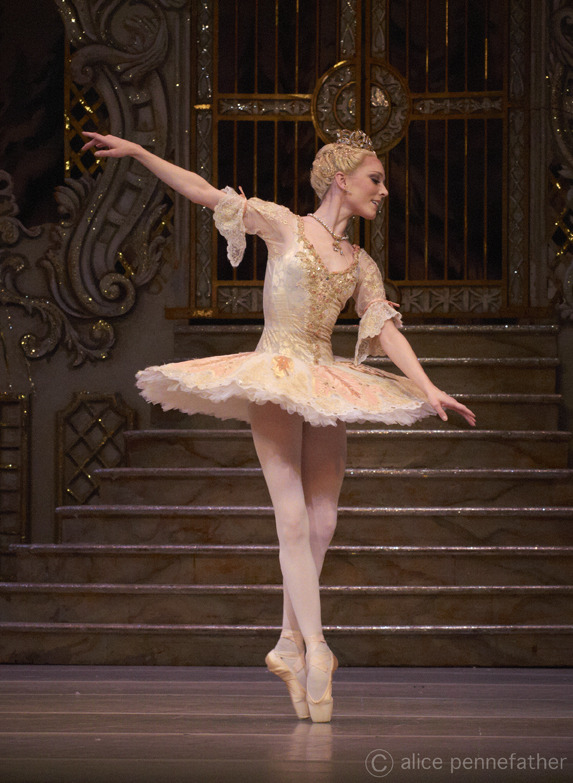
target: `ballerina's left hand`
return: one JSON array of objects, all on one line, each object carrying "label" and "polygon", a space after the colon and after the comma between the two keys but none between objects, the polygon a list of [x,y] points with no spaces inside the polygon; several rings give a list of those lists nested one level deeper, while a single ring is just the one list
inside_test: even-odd
[{"label": "ballerina's left hand", "polygon": [[473,428],[476,424],[476,416],[471,410],[454,398],[439,389],[436,388],[427,394],[428,400],[442,420],[447,421],[448,418],[445,409],[449,409],[454,411],[461,415]]}]

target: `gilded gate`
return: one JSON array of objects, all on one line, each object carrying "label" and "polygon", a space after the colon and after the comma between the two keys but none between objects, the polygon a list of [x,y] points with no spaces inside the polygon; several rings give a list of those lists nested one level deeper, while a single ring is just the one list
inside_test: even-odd
[{"label": "gilded gate", "polygon": [[[351,0],[331,2],[324,0],[219,0],[215,2],[196,2],[192,36],[197,45],[192,68],[192,162],[198,171],[220,185],[242,186],[247,194],[277,200],[302,214],[315,206],[307,173],[317,147],[334,136],[336,129],[362,127],[369,132],[387,169],[390,195],[384,209],[372,224],[355,228],[355,237],[372,253],[400,298],[403,312],[426,317],[517,317],[532,313],[528,282],[528,119],[529,17],[524,3],[513,0]],[[251,240],[242,266],[233,271],[225,261],[224,245],[213,230],[209,211],[194,208],[191,223],[193,258],[188,307],[172,309],[171,317],[247,319],[261,317],[264,253],[259,240]]]}]

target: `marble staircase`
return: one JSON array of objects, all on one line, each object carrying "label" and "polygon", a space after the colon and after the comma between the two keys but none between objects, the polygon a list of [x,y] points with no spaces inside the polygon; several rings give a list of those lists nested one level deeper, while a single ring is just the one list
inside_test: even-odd
[{"label": "marble staircase", "polygon": [[[341,499],[339,526],[322,574],[323,618],[329,640],[343,665],[570,666],[573,643],[573,472],[567,468],[569,433],[560,431],[555,326],[419,326],[406,328],[408,337],[434,379],[476,409],[479,429],[470,430],[458,421],[429,418],[410,429],[364,425],[350,428],[348,469]],[[0,658],[1,662],[115,664],[260,665],[278,630],[281,614],[281,579],[272,510],[247,427],[204,417],[187,417],[154,409],[151,429],[127,433],[128,466],[99,472],[100,492],[97,505],[58,508],[55,544],[12,545],[0,555]],[[252,349],[259,333],[258,327],[229,327],[221,349],[221,327],[188,328],[179,331],[175,352],[182,357]],[[335,333],[335,353],[350,356],[356,330],[340,326]],[[387,368],[385,359],[372,363]]]}]

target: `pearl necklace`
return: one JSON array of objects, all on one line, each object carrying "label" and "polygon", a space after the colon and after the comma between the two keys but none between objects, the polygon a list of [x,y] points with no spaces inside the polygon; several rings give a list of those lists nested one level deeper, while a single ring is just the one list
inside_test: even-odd
[{"label": "pearl necklace", "polygon": [[349,239],[348,234],[340,235],[336,234],[323,220],[313,213],[308,213],[308,217],[309,216],[313,218],[326,229],[333,239],[333,250],[334,250],[344,256],[343,250],[340,245],[341,242]]}]

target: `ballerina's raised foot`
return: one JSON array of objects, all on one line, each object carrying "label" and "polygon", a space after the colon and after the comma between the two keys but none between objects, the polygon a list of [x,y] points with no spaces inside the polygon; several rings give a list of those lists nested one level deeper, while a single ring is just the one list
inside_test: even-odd
[{"label": "ballerina's raised foot", "polygon": [[320,723],[325,723],[331,720],[333,708],[332,687],[332,676],[338,665],[338,661],[322,637],[310,637],[305,640],[307,647],[306,659],[307,681],[306,685],[307,689],[306,696],[310,716],[313,722]]},{"label": "ballerina's raised foot", "polygon": [[265,662],[269,671],[277,676],[285,682],[295,711],[299,719],[304,719],[310,716],[309,708],[307,702],[305,660],[303,638],[301,632],[283,630],[277,646],[266,655]]}]

